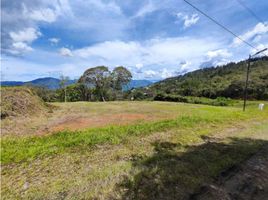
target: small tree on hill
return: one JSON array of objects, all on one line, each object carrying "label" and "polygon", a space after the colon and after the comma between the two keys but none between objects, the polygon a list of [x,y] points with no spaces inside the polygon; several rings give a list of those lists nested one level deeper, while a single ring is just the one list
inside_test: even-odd
[{"label": "small tree on hill", "polygon": [[59,86],[60,84],[60,89],[63,89],[64,91],[64,102],[67,102],[67,90],[66,89],[68,82],[70,79],[68,76],[61,75],[60,77],[60,81]]}]

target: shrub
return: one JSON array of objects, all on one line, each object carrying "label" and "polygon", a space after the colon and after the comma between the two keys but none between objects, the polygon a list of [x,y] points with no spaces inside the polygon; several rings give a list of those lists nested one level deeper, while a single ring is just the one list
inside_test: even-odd
[{"label": "shrub", "polygon": [[178,95],[171,95],[161,94],[157,94],[154,98],[154,100],[159,101],[166,101],[179,102],[183,102],[187,103],[188,101],[189,100],[185,97]]},{"label": "shrub", "polygon": [[229,98],[222,97],[218,97],[215,99],[211,99],[203,97],[182,96],[178,95],[174,95],[159,93],[154,98],[155,101],[162,101],[179,102],[197,104],[201,104],[217,106],[225,106],[232,105],[236,102],[235,101]]}]

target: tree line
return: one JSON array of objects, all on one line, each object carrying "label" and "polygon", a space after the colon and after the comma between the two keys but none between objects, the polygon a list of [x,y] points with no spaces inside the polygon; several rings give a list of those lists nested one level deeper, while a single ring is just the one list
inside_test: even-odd
[{"label": "tree line", "polygon": [[[244,90],[245,79],[247,64],[246,60],[236,63],[232,63],[222,66],[200,69],[180,76],[169,78],[154,84],[148,87],[140,88],[124,91],[122,87],[128,84],[132,78],[131,72],[122,66],[114,68],[111,72],[106,66],[99,66],[87,69],[81,76],[77,82],[77,83],[67,86],[68,78],[66,77],[61,77],[60,89],[53,91],[42,88],[35,88],[38,95],[46,101],[58,101],[62,102],[66,101],[70,102],[79,101],[108,101],[128,99],[143,100],[151,100],[158,99],[162,95],[163,99],[176,99],[180,96],[207,97],[206,98],[214,99],[221,97],[236,99],[242,99]],[[250,73],[248,91],[248,97],[251,99],[268,100],[268,57],[256,58],[250,68]]]},{"label": "tree line", "polygon": [[105,66],[99,66],[90,68],[85,71],[75,84],[67,85],[69,78],[65,76],[60,76],[60,88],[54,91],[53,90],[49,90],[43,87],[33,87],[33,90],[45,101],[50,102],[54,102],[58,101],[62,102],[89,101],[108,101],[115,100],[124,99],[123,86],[128,84],[132,80],[132,75],[130,71],[124,67],[120,66],[115,68],[111,71]]}]

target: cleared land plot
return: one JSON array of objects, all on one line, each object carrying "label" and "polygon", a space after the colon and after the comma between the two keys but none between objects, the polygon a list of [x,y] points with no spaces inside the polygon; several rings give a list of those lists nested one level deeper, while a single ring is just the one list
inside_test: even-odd
[{"label": "cleared land plot", "polygon": [[[68,117],[89,118],[93,116],[101,120],[105,118],[102,123],[95,125],[90,124],[89,128],[81,127],[78,132],[77,128],[66,131],[62,131],[51,134],[31,136],[25,134],[11,138],[11,132],[2,138],[2,199],[156,199],[186,199],[199,190],[202,185],[211,182],[224,171],[233,167],[252,156],[268,143],[268,110],[258,111],[254,102],[245,113],[241,112],[241,108],[231,107],[219,107],[161,102],[119,102],[91,103],[77,102],[79,103],[55,104],[58,108],[48,119],[52,125],[54,120],[58,120],[59,116]],[[142,119],[123,121],[124,117],[117,116],[147,116]],[[102,116],[116,116],[116,120],[110,121]]]},{"label": "cleared land plot", "polygon": [[62,103],[53,103],[54,108],[53,113],[48,113],[36,116],[30,117],[11,118],[3,120],[2,125],[2,135],[6,136],[23,135],[37,135],[55,132],[67,129],[70,130],[76,130],[88,128],[103,127],[109,125],[121,125],[137,123],[141,123],[147,121],[157,121],[157,120],[174,118],[191,114],[200,107],[197,105],[187,105],[186,107],[182,104],[174,104],[163,102],[123,102],[108,102],[104,103],[88,102]]}]

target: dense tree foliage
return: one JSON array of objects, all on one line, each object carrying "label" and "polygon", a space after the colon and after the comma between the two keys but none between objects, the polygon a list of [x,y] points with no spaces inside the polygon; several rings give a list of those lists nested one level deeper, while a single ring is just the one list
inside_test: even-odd
[{"label": "dense tree foliage", "polygon": [[112,80],[112,85],[113,83],[112,87],[116,90],[119,91],[123,91],[122,90],[123,85],[127,85],[131,80],[132,79],[132,75],[130,71],[125,68],[121,66],[120,67],[116,67],[112,72],[111,74]]},{"label": "dense tree foliage", "polygon": [[[84,85],[82,84],[81,84],[78,83],[67,86],[65,89],[58,89],[56,92],[57,96],[60,97],[61,97],[66,94],[66,101],[68,102],[85,101],[91,101],[91,95],[92,91]],[[62,102],[62,99],[61,100]]]},{"label": "dense tree foliage", "polygon": [[111,73],[108,68],[108,67],[103,66],[99,66],[97,67],[91,68],[85,71],[78,81],[80,83],[86,85],[86,87],[91,88],[95,99],[104,101],[107,100],[113,100],[117,99],[118,94],[122,96],[122,87],[128,83],[129,83],[132,77],[131,72],[129,71],[125,68],[121,66],[120,67],[116,67]]},{"label": "dense tree foliage", "polygon": [[[243,94],[245,81],[247,65],[247,61],[242,61],[237,63],[230,63],[226,65],[222,66],[215,67],[202,69],[179,76],[163,80],[149,87],[149,90],[154,96],[159,93],[172,94],[186,96],[195,96],[212,98],[223,97],[238,98],[242,98]],[[263,57],[254,60],[253,59],[251,63],[249,79],[248,96],[251,99],[261,99],[268,100],[268,57]],[[143,89],[143,93],[147,91]]]},{"label": "dense tree foliage", "polygon": [[101,66],[97,66],[99,67],[90,68],[84,72],[84,73],[77,82],[84,84],[89,87],[94,88],[94,93],[99,99],[100,100],[105,101],[105,99],[108,95],[108,92],[111,80],[111,74],[108,68],[109,67]]}]

